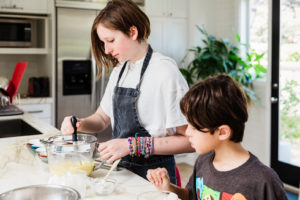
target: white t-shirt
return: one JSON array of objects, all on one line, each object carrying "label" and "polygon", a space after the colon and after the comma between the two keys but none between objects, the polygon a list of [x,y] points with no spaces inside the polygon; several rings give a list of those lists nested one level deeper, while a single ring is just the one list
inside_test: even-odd
[{"label": "white t-shirt", "polygon": [[[150,62],[143,76],[140,88],[140,94],[137,103],[137,110],[140,124],[152,135],[156,137],[170,135],[174,134],[173,128],[187,124],[187,122],[184,116],[181,112],[179,103],[181,99],[188,90],[188,85],[180,72],[175,61],[157,52],[153,52]],[[113,108],[113,94],[118,78],[119,74],[124,63],[121,63],[115,67],[111,73],[104,95],[101,101],[100,105],[106,115],[110,117],[112,128],[114,127]],[[128,62],[119,83],[119,87],[131,88],[135,88],[139,81],[144,58],[133,63]]]}]

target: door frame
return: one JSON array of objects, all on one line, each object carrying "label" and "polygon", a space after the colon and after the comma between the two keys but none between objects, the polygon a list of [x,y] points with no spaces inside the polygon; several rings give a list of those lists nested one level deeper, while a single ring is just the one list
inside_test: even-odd
[{"label": "door frame", "polygon": [[300,173],[300,167],[295,166],[290,164],[279,161],[278,157],[279,143],[279,102],[280,98],[279,93],[279,88],[280,81],[279,83],[280,61],[280,0],[272,0],[272,27],[271,62],[272,73],[271,74],[271,98],[273,98],[273,101],[271,105],[271,166],[278,174],[281,180],[285,183],[294,186],[298,188],[299,186],[300,177],[296,175]]}]

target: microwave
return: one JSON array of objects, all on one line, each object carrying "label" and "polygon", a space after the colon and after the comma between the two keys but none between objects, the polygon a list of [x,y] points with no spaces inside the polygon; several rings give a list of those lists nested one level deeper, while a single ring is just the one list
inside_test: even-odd
[{"label": "microwave", "polygon": [[33,23],[32,20],[28,19],[10,18],[0,18],[0,47],[31,47],[32,45],[32,27]]}]

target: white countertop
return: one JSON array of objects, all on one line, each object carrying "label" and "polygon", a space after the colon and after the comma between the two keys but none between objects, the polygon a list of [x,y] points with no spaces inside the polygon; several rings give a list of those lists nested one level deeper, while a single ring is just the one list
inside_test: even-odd
[{"label": "white countertop", "polygon": [[[31,139],[36,138],[42,138],[49,135],[55,135],[61,133],[57,129],[48,124],[41,121],[27,114],[18,116],[0,117],[0,120],[15,119],[22,119],[44,134],[42,135],[28,136],[20,137],[0,138],[0,193],[16,188],[30,185],[41,184],[47,184],[51,175],[48,168],[48,165],[40,160],[38,156],[34,156],[30,150],[26,147],[26,143]],[[94,193],[87,193],[88,196],[82,199],[89,200],[98,200],[102,199],[109,200],[135,200],[137,195],[137,194],[148,191],[157,191],[151,183],[135,174],[125,169],[121,169],[120,171],[113,171],[110,177],[117,180],[116,188],[112,194],[107,196],[98,196]],[[104,177],[108,171],[104,169],[101,169],[91,174],[94,177]]]}]

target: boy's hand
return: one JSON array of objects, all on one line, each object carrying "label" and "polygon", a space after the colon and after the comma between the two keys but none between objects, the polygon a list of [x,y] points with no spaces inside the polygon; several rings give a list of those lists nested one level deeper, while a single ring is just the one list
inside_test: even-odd
[{"label": "boy's hand", "polygon": [[147,177],[150,182],[153,183],[158,190],[165,190],[169,191],[170,189],[170,179],[167,170],[164,168],[158,168],[156,169],[149,169],[147,172]]}]

